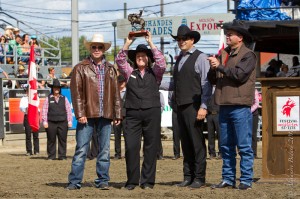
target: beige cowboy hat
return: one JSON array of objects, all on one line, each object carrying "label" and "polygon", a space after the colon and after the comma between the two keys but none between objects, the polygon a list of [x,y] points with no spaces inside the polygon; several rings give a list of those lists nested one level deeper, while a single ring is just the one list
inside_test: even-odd
[{"label": "beige cowboy hat", "polygon": [[101,34],[94,34],[91,41],[84,41],[84,46],[85,44],[86,49],[90,51],[90,48],[91,44],[103,44],[105,49],[103,50],[106,51],[111,47],[111,43],[109,42],[104,42],[103,35]]},{"label": "beige cowboy hat", "polygon": [[16,27],[16,28],[13,29],[13,32],[17,32],[21,30],[20,29]]}]

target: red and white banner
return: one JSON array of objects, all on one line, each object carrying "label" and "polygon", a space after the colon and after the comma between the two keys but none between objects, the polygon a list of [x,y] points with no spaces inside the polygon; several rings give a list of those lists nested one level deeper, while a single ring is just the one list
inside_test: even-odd
[{"label": "red and white banner", "polygon": [[222,54],[221,53],[221,50],[225,49],[225,38],[223,26],[221,29],[220,38],[218,51],[218,55]]},{"label": "red and white banner", "polygon": [[28,78],[29,86],[29,93],[28,102],[29,100],[28,109],[28,121],[31,128],[33,132],[38,132],[40,123],[39,120],[39,110],[38,112],[39,106],[39,99],[37,91],[38,86],[36,74],[35,54],[34,50],[34,46],[32,44],[30,51],[30,55],[29,74],[29,80]]}]

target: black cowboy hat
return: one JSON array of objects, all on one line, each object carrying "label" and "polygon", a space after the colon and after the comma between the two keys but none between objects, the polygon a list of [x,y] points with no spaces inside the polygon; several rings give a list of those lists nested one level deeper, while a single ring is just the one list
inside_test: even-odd
[{"label": "black cowboy hat", "polygon": [[150,58],[152,63],[154,63],[154,59],[153,54],[151,50],[147,48],[147,46],[143,44],[139,44],[136,48],[136,50],[129,50],[128,53],[128,57],[134,64],[136,61],[136,53],[141,52],[145,52],[149,58]]},{"label": "black cowboy hat", "polygon": [[47,85],[51,88],[56,87],[60,87],[60,88],[64,86],[61,86],[60,81],[57,79],[53,79],[53,83],[51,84],[49,84]]},{"label": "black cowboy hat", "polygon": [[198,42],[200,40],[201,36],[199,32],[195,31],[191,31],[189,27],[185,25],[181,25],[181,27],[180,25],[177,31],[177,36],[175,36],[171,34],[170,34],[175,40],[179,37],[186,36],[192,38],[194,38],[194,44]]},{"label": "black cowboy hat", "polygon": [[126,79],[123,75],[119,74],[121,75],[118,75],[117,80],[119,83],[127,81],[126,80]]},{"label": "black cowboy hat", "polygon": [[244,22],[239,20],[233,20],[232,24],[224,24],[224,30],[232,30],[237,32],[243,36],[243,40],[247,43],[251,43],[253,40],[253,38],[251,34],[249,33],[248,28]]}]

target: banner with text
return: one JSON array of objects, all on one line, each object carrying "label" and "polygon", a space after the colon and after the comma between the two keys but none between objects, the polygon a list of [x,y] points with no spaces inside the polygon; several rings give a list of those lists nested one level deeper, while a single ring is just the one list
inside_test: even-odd
[{"label": "banner with text", "polygon": [[[217,24],[222,23],[231,22],[235,18],[234,14],[225,13],[223,14],[207,14],[191,16],[171,16],[167,17],[147,18],[142,17],[145,21],[145,29],[151,32],[153,37],[169,37],[170,34],[177,35],[177,30],[179,26],[183,24],[188,26],[192,31],[198,31],[202,35],[219,35],[221,27],[217,27]],[[127,19],[122,19],[117,21],[117,37],[121,39],[127,37],[129,32],[134,31],[134,29],[130,23]]]}]

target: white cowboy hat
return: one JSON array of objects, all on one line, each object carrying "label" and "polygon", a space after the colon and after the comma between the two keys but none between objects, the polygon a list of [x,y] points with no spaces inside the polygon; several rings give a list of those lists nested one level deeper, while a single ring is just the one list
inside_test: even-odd
[{"label": "white cowboy hat", "polygon": [[15,28],[9,25],[8,24],[5,28],[5,30],[9,29],[13,30]]},{"label": "white cowboy hat", "polygon": [[90,51],[90,48],[91,44],[97,44],[95,43],[103,44],[105,49],[103,50],[106,51],[111,47],[111,43],[109,42],[104,42],[103,35],[101,34],[94,34],[91,41],[87,42],[89,41],[84,41],[84,46],[85,44],[86,49]]}]

